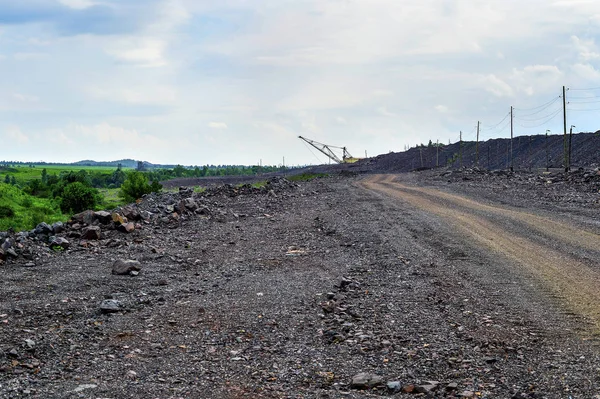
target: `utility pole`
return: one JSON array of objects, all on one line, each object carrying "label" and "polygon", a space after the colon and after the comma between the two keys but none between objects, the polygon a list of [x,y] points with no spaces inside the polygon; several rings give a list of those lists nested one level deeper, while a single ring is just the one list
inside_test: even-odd
[{"label": "utility pole", "polygon": [[459,166],[462,167],[462,131],[460,131],[459,140]]},{"label": "utility pole", "polygon": [[510,111],[510,126],[511,130],[510,149],[510,170],[513,171],[513,106],[511,106]]},{"label": "utility pole", "polygon": [[549,169],[549,157],[548,138],[548,134],[550,131],[551,130],[546,130],[545,146],[546,156],[546,170],[548,173]]},{"label": "utility pole", "polygon": [[477,125],[477,129],[476,148],[476,166],[479,166],[479,139],[480,127],[480,123],[478,120]]},{"label": "utility pole", "polygon": [[569,171],[568,170],[568,162],[567,141],[567,125],[566,104],[566,88],[567,87],[563,86],[563,111],[564,133],[563,143],[564,151],[564,164],[565,172]]},{"label": "utility pole", "polygon": [[531,156],[532,158],[531,150],[531,146],[532,138],[533,137],[529,136],[528,145],[528,154],[527,161],[529,170],[531,173],[532,167],[532,161]]},{"label": "utility pole", "polygon": [[571,167],[572,161],[571,155],[572,157],[572,140],[573,128],[577,127],[573,125],[571,125],[570,130],[569,137],[568,150],[569,148],[568,155],[568,168],[570,171]]},{"label": "utility pole", "polygon": [[439,167],[439,140],[440,139],[436,140],[436,167]]}]

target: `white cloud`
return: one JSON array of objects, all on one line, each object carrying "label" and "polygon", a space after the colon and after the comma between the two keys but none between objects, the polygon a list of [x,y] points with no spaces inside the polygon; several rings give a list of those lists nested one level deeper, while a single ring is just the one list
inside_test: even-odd
[{"label": "white cloud", "polygon": [[127,62],[140,67],[161,67],[167,65],[167,61],[164,57],[164,52],[166,48],[167,44],[164,40],[146,37],[129,37],[119,39],[109,44],[106,49],[107,53],[122,61]]},{"label": "white cloud", "polygon": [[574,73],[585,80],[593,82],[600,82],[600,70],[596,69],[593,65],[589,64],[578,63],[571,66]]},{"label": "white cloud", "polygon": [[447,113],[449,112],[449,108],[447,106],[443,105],[437,105],[433,108],[440,113]]},{"label": "white cloud", "polygon": [[388,111],[387,107],[378,107],[376,111],[379,115],[387,117],[394,117],[398,115],[389,111]]},{"label": "white cloud", "polygon": [[514,91],[511,86],[493,74],[490,74],[486,76],[480,76],[479,82],[483,89],[489,92],[498,97],[509,97],[514,95]]},{"label": "white cloud", "polygon": [[58,2],[65,6],[75,9],[80,10],[85,9],[91,7],[96,4],[95,2],[88,0],[58,0]]},{"label": "white cloud", "polygon": [[227,129],[228,127],[226,123],[220,122],[209,122],[207,126],[212,129]]},{"label": "white cloud", "polygon": [[335,119],[336,122],[340,124],[345,125],[347,124],[347,120],[344,118],[340,116],[337,116]]},{"label": "white cloud", "polygon": [[28,136],[24,133],[22,131],[19,127],[15,126],[10,126],[5,128],[3,134],[4,138],[3,142],[7,143],[16,142],[20,144],[27,144],[30,140]]}]

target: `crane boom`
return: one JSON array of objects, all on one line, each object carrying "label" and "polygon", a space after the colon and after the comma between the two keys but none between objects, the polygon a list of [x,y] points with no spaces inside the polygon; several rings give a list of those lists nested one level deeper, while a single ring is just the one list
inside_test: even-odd
[{"label": "crane boom", "polygon": [[[300,136],[298,136],[299,138],[318,150],[319,151],[335,162],[339,164],[346,163],[350,159],[354,159],[346,149],[346,147],[341,147],[333,146],[325,144]],[[332,148],[342,149],[343,151],[342,160],[330,149]]]}]

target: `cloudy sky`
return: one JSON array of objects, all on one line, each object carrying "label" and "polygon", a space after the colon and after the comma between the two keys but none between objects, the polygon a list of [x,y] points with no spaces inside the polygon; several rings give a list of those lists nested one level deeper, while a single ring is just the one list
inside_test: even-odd
[{"label": "cloudy sky", "polygon": [[298,135],[347,148],[356,157],[404,150],[405,146],[429,141],[456,142],[462,129],[464,139],[475,140],[476,121],[482,121],[481,139],[510,136],[508,113],[511,105],[515,107],[515,134],[562,133],[562,85],[568,86],[568,124],[577,125],[576,131],[600,130],[600,0],[0,0],[0,159],[38,161],[114,160],[128,157],[157,163],[206,164],[276,164],[303,164],[325,162],[299,140]]}]

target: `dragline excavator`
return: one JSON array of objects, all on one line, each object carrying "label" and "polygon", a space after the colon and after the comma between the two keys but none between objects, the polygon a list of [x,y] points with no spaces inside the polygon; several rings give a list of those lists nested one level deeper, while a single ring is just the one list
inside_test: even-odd
[{"label": "dragline excavator", "polygon": [[[339,164],[346,163],[352,163],[356,162],[361,158],[355,158],[347,151],[346,147],[340,147],[328,145],[321,143],[315,141],[298,135],[299,138],[318,150],[325,155],[330,159],[335,162]],[[342,157],[340,160],[339,156],[332,151],[332,148],[342,150]]]}]

